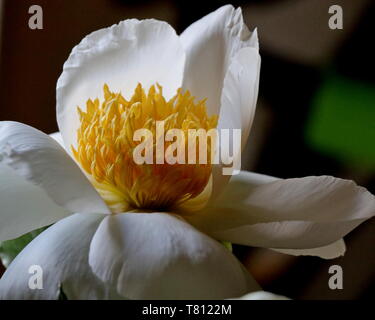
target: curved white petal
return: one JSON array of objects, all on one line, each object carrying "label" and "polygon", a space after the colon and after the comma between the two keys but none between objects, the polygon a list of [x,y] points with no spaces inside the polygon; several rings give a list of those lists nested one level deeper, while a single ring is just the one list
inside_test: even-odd
[{"label": "curved white petal", "polygon": [[278,179],[246,172],[242,172],[239,176],[234,176],[222,194],[215,203],[193,216],[189,217],[189,221],[198,228],[218,239],[246,245],[250,245],[281,249],[307,249],[325,246],[339,240],[365,220],[375,215],[375,197],[364,188],[357,186],[354,182],[328,176],[298,178],[292,179]]},{"label": "curved white petal", "polygon": [[253,292],[237,298],[229,299],[227,300],[292,300],[284,296],[274,294],[269,292],[263,291],[256,291],[258,292]]},{"label": "curved white petal", "polygon": [[[88,264],[88,253],[89,247],[92,237],[101,221],[105,215],[97,214],[75,214],[58,222],[43,232],[30,243],[12,262],[0,280],[0,299],[57,299],[61,283],[64,293],[71,299],[93,299],[114,298],[118,297],[114,291],[110,287],[103,284],[92,272]],[[29,274],[29,268],[34,265],[39,265],[42,269],[42,289],[30,289],[29,285],[29,281],[33,274]]]},{"label": "curved white petal", "polygon": [[43,190],[27,181],[18,175],[11,168],[4,164],[0,163],[0,217],[0,241],[16,238],[28,232],[53,223],[69,215],[69,212],[58,206],[47,196]]},{"label": "curved white petal", "polygon": [[317,256],[324,259],[333,259],[344,255],[346,250],[346,246],[344,241],[345,240],[341,239],[333,243],[322,247],[309,249],[272,249],[272,250],[285,254],[297,256]]},{"label": "curved white petal", "polygon": [[250,291],[257,290],[258,286],[232,254],[219,243],[196,230],[180,218],[164,213],[126,213],[115,215],[107,216],[100,225],[91,243],[89,262],[94,272],[104,281],[108,282],[117,287],[118,292],[122,295],[132,299],[216,299],[238,296]]},{"label": "curved white petal", "polygon": [[[229,166],[234,168],[232,174],[236,174],[240,168],[241,153],[247,141],[252,123],[254,118],[258,93],[260,66],[260,56],[257,49],[248,47],[239,50],[232,60],[224,80],[224,85],[221,98],[221,106],[218,127],[219,130],[226,129],[237,129],[241,130],[241,143],[237,150],[233,150],[231,155],[227,155],[233,157],[233,164]],[[223,171],[223,163],[219,163],[213,172],[213,188],[211,200],[214,200],[222,191],[231,177],[228,173],[224,176]],[[225,144],[225,140],[221,140],[218,149],[227,148],[226,150],[232,150],[232,146],[235,147],[229,139],[229,146]],[[220,151],[221,158],[224,154]],[[238,163],[236,159],[240,159]]]},{"label": "curved white petal", "polygon": [[243,48],[233,57],[227,73],[224,80],[224,85],[221,98],[221,106],[218,129],[241,129],[242,133],[241,140],[241,150],[246,143],[254,117],[258,92],[260,69],[260,56],[257,49],[251,48]]},{"label": "curved white petal", "polygon": [[20,175],[29,181],[43,189],[55,203],[73,212],[96,212],[109,213],[109,210],[94,188],[75,163],[60,145],[52,138],[38,130],[26,125],[15,122],[6,121],[0,123],[0,161],[8,165]]},{"label": "curved white petal", "polygon": [[65,147],[62,137],[61,133],[58,131],[59,132],[55,132],[51,134],[48,135],[55,140],[59,145],[65,149]]},{"label": "curved white petal", "polygon": [[76,131],[79,125],[77,106],[85,111],[87,99],[103,98],[103,86],[106,82],[112,91],[117,92],[121,91],[126,98],[132,95],[136,86],[139,82],[146,88],[157,83],[163,86],[163,93],[167,98],[173,96],[182,83],[185,54],[179,39],[173,28],[166,23],[152,19],[148,20],[140,20],[133,19],[123,21],[116,25],[93,32],[84,38],[72,51],[68,59],[64,64],[63,71],[57,83],[57,119],[67,150],[72,145],[76,145]]},{"label": "curved white petal", "polygon": [[207,98],[207,107],[210,114],[218,114],[220,107],[221,93],[223,86],[224,79],[232,59],[241,48],[248,47],[258,48],[258,41],[256,32],[250,33],[243,21],[242,13],[240,8],[235,9],[230,5],[226,5],[211,13],[194,23],[190,26],[180,35],[181,41],[186,53],[186,60],[183,84],[183,88],[190,90],[193,95],[199,99]]},{"label": "curved white petal", "polygon": [[[226,5],[206,16],[193,24],[182,33],[181,40],[187,54],[185,68],[183,88],[191,91],[193,95],[200,99],[207,98],[207,106],[209,113],[219,115],[218,129],[241,129],[241,150],[246,143],[254,115],[258,91],[260,64],[260,57],[258,51],[258,41],[256,29],[252,34],[243,22],[241,8],[234,9],[232,5]],[[218,196],[230,179],[230,174],[223,175],[222,164],[213,167],[213,187],[211,197],[211,201]],[[239,159],[240,155],[239,151],[234,153],[234,157]],[[218,150],[224,145],[222,140]]]},{"label": "curved white petal", "polygon": [[288,221],[261,223],[250,225],[245,225],[225,230],[215,231],[211,233],[213,237],[227,241],[240,244],[261,247],[283,249],[309,249],[318,248],[334,242],[346,235],[364,221],[362,218],[357,220],[325,222],[297,221]]}]

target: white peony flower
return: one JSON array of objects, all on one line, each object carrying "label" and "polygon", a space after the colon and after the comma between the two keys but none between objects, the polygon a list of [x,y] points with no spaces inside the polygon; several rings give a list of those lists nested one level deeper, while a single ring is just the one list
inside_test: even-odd
[{"label": "white peony flower", "polygon": [[[242,130],[242,145],[246,143],[254,114],[258,89],[260,61],[256,31],[250,33],[243,21],[241,11],[230,6],[224,6],[193,24],[179,36],[167,23],[154,20],[128,20],[88,35],[72,50],[57,84],[57,118],[61,134],[55,134],[52,138],[28,126],[13,122],[0,122],[0,241],[12,239],[37,228],[54,224],[32,241],[12,262],[0,280],[0,299],[56,299],[61,285],[69,299],[161,299],[200,298],[217,299],[243,296],[260,288],[239,262],[219,241],[227,241],[238,244],[273,248],[291,254],[312,254],[331,259],[343,254],[345,247],[342,237],[375,213],[375,197],[353,182],[327,176],[290,179],[280,179],[243,171],[230,179],[222,174],[219,165],[195,166],[190,165],[157,167],[135,166],[126,156],[132,146],[131,138],[135,127],[150,127],[158,119],[166,119],[179,128],[193,127],[209,129],[216,126],[220,128],[237,128]],[[33,265],[39,265],[43,271],[43,289],[30,290],[28,269]]]}]

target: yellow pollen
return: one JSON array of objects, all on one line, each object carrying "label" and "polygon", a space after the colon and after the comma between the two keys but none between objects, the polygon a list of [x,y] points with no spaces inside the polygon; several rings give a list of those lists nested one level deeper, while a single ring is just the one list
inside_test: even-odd
[{"label": "yellow pollen", "polygon": [[[133,140],[134,132],[139,129],[149,129],[153,134],[153,155],[155,161],[156,143],[155,133],[156,121],[164,121],[165,133],[170,129],[183,129],[186,149],[189,129],[203,129],[207,131],[216,127],[218,118],[216,115],[209,117],[206,110],[205,100],[195,102],[195,98],[187,91],[183,93],[180,88],[174,97],[167,101],[163,96],[161,85],[152,86],[147,93],[139,83],[131,99],[127,100],[119,93],[112,93],[105,83],[104,88],[104,102],[89,99],[86,104],[86,112],[77,107],[80,119],[80,125],[77,135],[77,150],[72,146],[73,155],[113,213],[123,212],[130,209],[161,209],[165,210],[179,205],[198,196],[205,188],[211,176],[211,150],[208,146],[207,164],[187,164],[169,164],[165,162],[158,165],[154,160],[152,164],[138,164],[133,161],[133,150],[142,142]],[[164,140],[164,151],[172,143]],[[197,149],[200,149],[198,140]]]}]

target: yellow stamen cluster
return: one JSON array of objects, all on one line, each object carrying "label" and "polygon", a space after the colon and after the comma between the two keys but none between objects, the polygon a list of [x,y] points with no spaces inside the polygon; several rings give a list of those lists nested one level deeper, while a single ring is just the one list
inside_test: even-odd
[{"label": "yellow stamen cluster", "polygon": [[[207,117],[205,99],[196,103],[188,90],[184,93],[179,89],[176,95],[168,101],[163,96],[161,85],[153,86],[146,92],[139,83],[130,100],[126,100],[120,93],[114,93],[109,90],[108,86],[104,84],[104,100],[101,104],[98,99],[87,101],[86,112],[78,108],[81,124],[78,130],[77,141],[77,149],[72,147],[74,157],[85,171],[95,187],[114,213],[122,212],[133,208],[152,209],[166,209],[176,206],[199,195],[204,189],[210,179],[211,171],[210,155],[206,164],[171,164],[165,163],[157,164],[155,160],[152,164],[135,164],[133,157],[133,150],[141,142],[132,140],[135,131],[142,128],[149,129],[155,137],[155,128],[156,121],[164,121],[165,132],[170,129],[182,129],[185,133],[185,140],[188,136],[187,129],[203,129],[208,130],[217,127],[217,116]],[[171,142],[164,142],[165,150]],[[156,137],[153,146],[156,155]]]}]

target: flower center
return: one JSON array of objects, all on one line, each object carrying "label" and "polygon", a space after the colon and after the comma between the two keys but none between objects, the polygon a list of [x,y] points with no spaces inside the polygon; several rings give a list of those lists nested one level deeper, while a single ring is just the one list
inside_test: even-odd
[{"label": "flower center", "polygon": [[[188,148],[188,129],[203,129],[207,131],[217,126],[217,116],[207,116],[205,100],[196,102],[193,96],[187,91],[183,94],[180,88],[176,95],[168,101],[163,96],[161,85],[152,86],[147,93],[139,83],[130,100],[126,100],[120,93],[114,93],[109,90],[108,86],[104,84],[104,100],[101,104],[98,99],[87,101],[87,109],[83,112],[78,106],[78,111],[81,123],[77,135],[77,150],[72,146],[73,155],[84,170],[94,186],[114,213],[122,212],[133,208],[150,209],[167,209],[180,205],[190,199],[197,197],[205,188],[211,176],[211,148],[208,147],[207,163],[199,163],[191,164],[190,162],[170,164],[168,162],[158,163],[156,162],[139,164],[134,161],[133,151],[142,141],[134,141],[134,133],[139,129],[148,129],[153,135],[152,147],[154,161],[156,156],[157,141],[157,122],[163,121],[165,133],[170,129],[180,129],[186,133],[182,141],[184,148]],[[174,142],[163,139],[164,151]],[[199,140],[196,146],[199,150]]]}]

